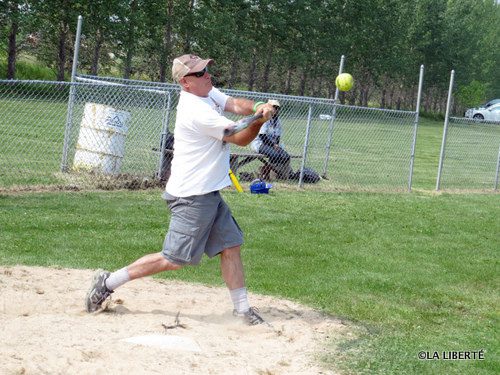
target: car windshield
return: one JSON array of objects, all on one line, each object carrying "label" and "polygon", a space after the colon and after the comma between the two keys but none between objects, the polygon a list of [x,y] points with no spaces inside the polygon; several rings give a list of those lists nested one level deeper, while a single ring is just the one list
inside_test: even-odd
[{"label": "car windshield", "polygon": [[485,106],[482,107],[487,108],[495,104],[496,104],[500,103],[500,99],[494,99],[490,101],[483,105]]}]

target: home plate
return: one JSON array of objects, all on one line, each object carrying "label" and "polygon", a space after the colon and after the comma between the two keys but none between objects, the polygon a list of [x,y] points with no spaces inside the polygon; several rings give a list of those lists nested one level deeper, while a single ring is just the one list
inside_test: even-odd
[{"label": "home plate", "polygon": [[155,335],[150,335],[131,337],[126,339],[120,340],[127,342],[141,345],[148,346],[156,347],[164,349],[173,349],[189,351],[196,352],[201,352],[201,349],[197,343],[193,340],[189,338],[178,336],[153,334]]}]

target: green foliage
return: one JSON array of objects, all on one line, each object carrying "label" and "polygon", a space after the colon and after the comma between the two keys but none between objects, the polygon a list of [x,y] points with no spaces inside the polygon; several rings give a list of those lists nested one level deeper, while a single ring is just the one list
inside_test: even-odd
[{"label": "green foliage", "polygon": [[436,121],[443,122],[445,117],[443,113],[429,112],[425,111],[421,111],[420,114],[421,117],[427,119],[434,121]]},{"label": "green foliage", "polygon": [[[49,80],[53,81],[56,79],[56,75],[54,71],[43,64],[35,62],[25,61],[18,61],[16,64],[16,74],[15,78],[21,80]],[[6,76],[7,67],[5,61],[0,61],[0,78],[5,80]]]},{"label": "green foliage", "polygon": [[465,107],[475,107],[479,105],[485,101],[487,89],[487,85],[476,80],[472,80],[468,85],[461,86],[458,90],[456,96],[457,99],[460,104]]},{"label": "green foliage", "polygon": [[[349,327],[353,334],[343,337],[331,336],[331,347],[325,347],[323,361],[330,371],[360,374],[496,374],[498,369],[498,266],[500,195],[400,194],[285,192],[275,188],[268,196],[225,192],[224,196],[245,233],[244,260],[248,287],[254,292],[277,296],[301,302],[339,318]],[[27,265],[117,269],[145,254],[161,248],[168,222],[165,206],[161,204],[160,191],[131,192],[0,195],[0,205],[4,211],[0,218],[0,264],[23,264]],[[188,267],[180,271],[163,273],[157,276],[222,286],[218,261],[205,259],[199,267]],[[481,350],[486,352],[484,361],[420,361],[417,356],[420,351]]]},{"label": "green foliage", "polygon": [[[211,0],[134,0],[125,2],[117,0],[85,0],[74,2],[51,0],[39,2],[13,0],[0,3],[0,47],[7,52],[9,32],[15,29],[17,53],[28,52],[57,72],[57,80],[70,73],[72,51],[78,14],[84,16],[79,70],[85,73],[118,73],[127,77],[167,81],[171,79],[169,70],[172,57],[185,53],[195,53],[217,60],[213,68],[215,82],[225,87],[310,96],[333,97],[335,90],[334,81],[342,53],[347,58],[344,70],[353,74],[357,84],[347,96],[349,103],[365,105],[372,103],[386,107],[409,109],[415,95],[420,64],[425,64],[424,96],[429,97],[423,103],[425,111],[444,111],[449,73],[454,68],[457,72],[457,87],[468,86],[474,79],[487,87],[486,97],[497,97],[500,78],[497,67],[500,14],[500,6],[492,1],[462,0],[423,0],[418,2],[407,0],[344,1],[232,0],[217,1]],[[466,97],[463,93],[460,103],[475,101],[475,97]]]}]

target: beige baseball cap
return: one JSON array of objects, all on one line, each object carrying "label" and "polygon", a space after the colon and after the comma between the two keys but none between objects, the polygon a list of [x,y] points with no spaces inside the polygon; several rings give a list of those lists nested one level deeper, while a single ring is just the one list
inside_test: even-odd
[{"label": "beige baseball cap", "polygon": [[268,104],[269,104],[275,107],[280,107],[280,105],[279,101],[274,99],[270,99],[269,101],[268,99]]},{"label": "beige baseball cap", "polygon": [[173,79],[177,82],[183,77],[191,73],[195,73],[203,70],[207,65],[211,64],[215,61],[211,59],[202,59],[198,56],[191,54],[187,54],[176,58],[173,60],[172,69],[172,75]]}]

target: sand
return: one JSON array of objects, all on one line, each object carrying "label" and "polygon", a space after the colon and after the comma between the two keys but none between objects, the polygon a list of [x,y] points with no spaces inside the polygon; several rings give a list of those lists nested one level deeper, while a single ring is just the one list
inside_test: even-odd
[{"label": "sand", "polygon": [[334,352],[328,343],[337,335],[344,335],[349,328],[340,321],[293,302],[254,294],[249,295],[252,304],[260,308],[261,315],[273,325],[247,326],[239,319],[232,316],[232,306],[227,289],[174,281],[146,278],[133,281],[118,289],[106,311],[96,314],[89,314],[84,311],[83,300],[94,271],[69,269],[16,266],[0,268],[0,374],[229,374],[233,375],[244,374],[332,374],[336,371],[321,367],[320,356],[333,356]]}]

